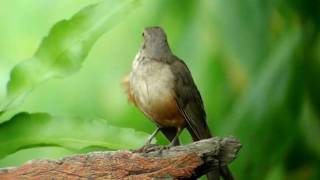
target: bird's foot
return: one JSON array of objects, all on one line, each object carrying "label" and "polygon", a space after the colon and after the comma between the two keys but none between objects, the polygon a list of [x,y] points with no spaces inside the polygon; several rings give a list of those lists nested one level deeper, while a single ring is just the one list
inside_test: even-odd
[{"label": "bird's foot", "polygon": [[159,145],[157,150],[161,153],[163,152],[161,151],[167,150],[174,146],[175,145],[170,144],[168,145],[160,146]]},{"label": "bird's foot", "polygon": [[155,144],[147,144],[142,147],[136,150],[133,150],[133,152],[142,153],[146,153],[158,150],[160,150],[161,147],[159,145]]},{"label": "bird's foot", "polygon": [[170,144],[168,145],[166,145],[161,147],[162,149],[160,150],[165,150],[169,149],[175,145]]},{"label": "bird's foot", "polygon": [[137,153],[146,153],[154,151],[158,151],[163,152],[161,151],[169,149],[174,146],[175,146],[174,140],[173,142],[170,143],[170,144],[162,146],[157,144],[146,143],[145,145],[138,149],[134,150],[132,150],[132,152]]}]

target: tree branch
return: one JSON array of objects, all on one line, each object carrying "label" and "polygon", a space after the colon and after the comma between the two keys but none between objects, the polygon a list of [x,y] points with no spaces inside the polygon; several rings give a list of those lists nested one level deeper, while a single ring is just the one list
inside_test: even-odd
[{"label": "tree branch", "polygon": [[217,137],[200,141],[185,145],[164,149],[159,146],[155,146],[149,149],[149,152],[120,151],[94,152],[86,154],[82,154],[64,158],[56,161],[50,160],[37,160],[31,161],[17,168],[12,168],[0,169],[0,179],[89,179],[148,179],[157,178],[180,179],[189,179],[199,177],[213,170],[218,170],[219,166],[229,164],[236,156],[241,146],[238,140],[232,137],[222,138]]}]

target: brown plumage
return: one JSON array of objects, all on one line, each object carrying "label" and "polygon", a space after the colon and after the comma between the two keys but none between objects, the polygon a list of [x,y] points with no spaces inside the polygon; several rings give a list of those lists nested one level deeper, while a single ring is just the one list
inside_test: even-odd
[{"label": "brown plumage", "polygon": [[[147,143],[149,145],[152,139],[160,129],[169,140],[171,145],[178,145],[179,141],[178,137],[183,129],[187,128],[194,141],[212,137],[206,121],[206,115],[202,99],[189,70],[185,63],[174,55],[172,53],[167,42],[166,33],[159,27],[149,27],[143,31],[144,42],[133,63],[132,70],[128,78],[124,83],[129,101],[133,102],[145,115],[157,125],[157,129],[150,138]],[[221,167],[220,173],[225,179],[229,180],[234,179],[227,167]],[[212,180],[212,173],[217,173],[217,171],[208,174],[208,178]]]}]

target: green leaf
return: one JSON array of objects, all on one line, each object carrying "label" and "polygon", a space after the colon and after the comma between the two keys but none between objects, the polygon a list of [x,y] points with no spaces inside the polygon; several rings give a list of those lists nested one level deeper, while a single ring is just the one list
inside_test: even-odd
[{"label": "green leaf", "polygon": [[89,6],[81,10],[70,19],[61,21],[55,24],[50,31],[48,36],[43,39],[38,49],[35,53],[33,57],[15,66],[11,72],[10,79],[7,85],[7,96],[2,104],[0,104],[0,112],[21,103],[24,98],[31,90],[42,82],[54,77],[65,77],[79,70],[84,60],[98,38],[123,18],[135,5],[137,0],[121,0],[117,1],[107,0],[97,4]]},{"label": "green leaf", "polygon": [[305,69],[306,84],[307,90],[309,94],[311,102],[316,113],[319,118],[320,118],[320,82],[320,52],[320,33],[318,33],[314,36],[311,37],[315,39],[310,40],[312,41],[308,41],[306,42],[305,55],[306,60],[305,63]]},{"label": "green leaf", "polygon": [[71,151],[62,147],[54,146],[46,146],[44,147],[38,147],[26,149],[21,150],[15,153],[9,155],[1,159],[0,160],[0,168],[5,167],[16,167],[21,165],[31,160],[38,159],[57,159],[69,156],[75,153],[74,151]]},{"label": "green leaf", "polygon": [[20,113],[8,121],[0,124],[0,158],[2,158],[17,151],[22,149],[43,146],[58,146],[76,151],[80,151],[88,149],[92,147],[99,147],[111,149],[125,149],[141,147],[146,141],[148,137],[148,134],[142,132],[138,132],[132,129],[126,128],[120,128],[112,126],[103,120],[85,120],[78,118],[69,118],[55,117],[45,113],[38,113],[32,114],[24,113]]},{"label": "green leaf", "polygon": [[312,150],[317,156],[320,160],[320,146],[319,139],[316,137],[320,137],[320,123],[319,118],[314,110],[313,110],[312,106],[310,98],[306,99],[303,105],[302,116],[302,118],[300,122],[301,131],[303,135],[304,139],[303,137],[304,142],[308,147],[308,149]]},{"label": "green leaf", "polygon": [[225,122],[219,134],[231,134],[239,138],[243,146],[240,155],[233,165],[235,166],[236,177],[240,179],[258,179],[265,176],[275,162],[281,161],[293,140],[297,130],[299,109],[301,105],[303,84],[299,73],[297,73],[298,62],[294,55],[301,41],[301,31],[296,29],[288,31],[275,47],[274,51],[269,58],[266,65],[261,73],[251,85],[246,94],[236,103],[232,112],[224,121]]}]

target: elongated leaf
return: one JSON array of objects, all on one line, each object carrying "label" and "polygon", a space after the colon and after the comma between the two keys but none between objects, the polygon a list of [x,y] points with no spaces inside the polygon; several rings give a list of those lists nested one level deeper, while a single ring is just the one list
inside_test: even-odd
[{"label": "elongated leaf", "polygon": [[50,78],[57,77],[64,77],[75,72],[80,68],[83,61],[98,38],[115,24],[120,21],[129,10],[133,9],[135,0],[121,0],[117,1],[107,0],[97,4],[86,7],[77,13],[69,20],[64,20],[57,23],[50,31],[48,36],[44,38],[35,54],[32,58],[21,63],[15,66],[11,72],[10,80],[7,85],[7,97],[4,102],[0,106],[0,111],[3,111],[21,102],[28,93],[36,86],[40,83]]},{"label": "elongated leaf", "polygon": [[21,113],[12,118],[11,120],[1,124],[0,127],[0,159],[21,149],[42,146],[60,146],[69,149],[79,151],[85,149],[89,149],[92,147],[99,147],[111,149],[122,149],[137,148],[143,145],[148,138],[148,134],[142,132],[138,132],[132,129],[114,127],[102,120],[85,120],[78,118],[69,118],[55,117],[45,113],[37,113],[33,114]]},{"label": "elongated leaf", "polygon": [[313,37],[315,40],[306,42],[305,54],[306,60],[305,64],[306,66],[306,82],[311,101],[314,107],[315,111],[319,118],[320,118],[320,71],[320,33],[318,33],[317,36]]},{"label": "elongated leaf", "polygon": [[252,85],[247,93],[235,106],[229,117],[223,121],[226,122],[220,131],[232,134],[240,138],[243,148],[239,157],[235,163],[236,177],[240,179],[258,179],[265,176],[275,162],[280,161],[290,146],[297,130],[297,125],[298,115],[302,97],[302,85],[299,73],[297,73],[297,62],[294,55],[301,39],[301,33],[298,29],[288,32],[275,48],[275,50],[270,57],[268,63],[262,71],[260,75]]},{"label": "elongated leaf", "polygon": [[308,147],[310,149],[320,158],[320,146],[319,139],[316,137],[320,137],[320,123],[319,118],[318,118],[316,113],[312,107],[312,104],[311,104],[309,99],[304,101],[303,107],[302,120],[300,121],[300,125],[302,133],[303,133],[305,142],[304,142]]}]

